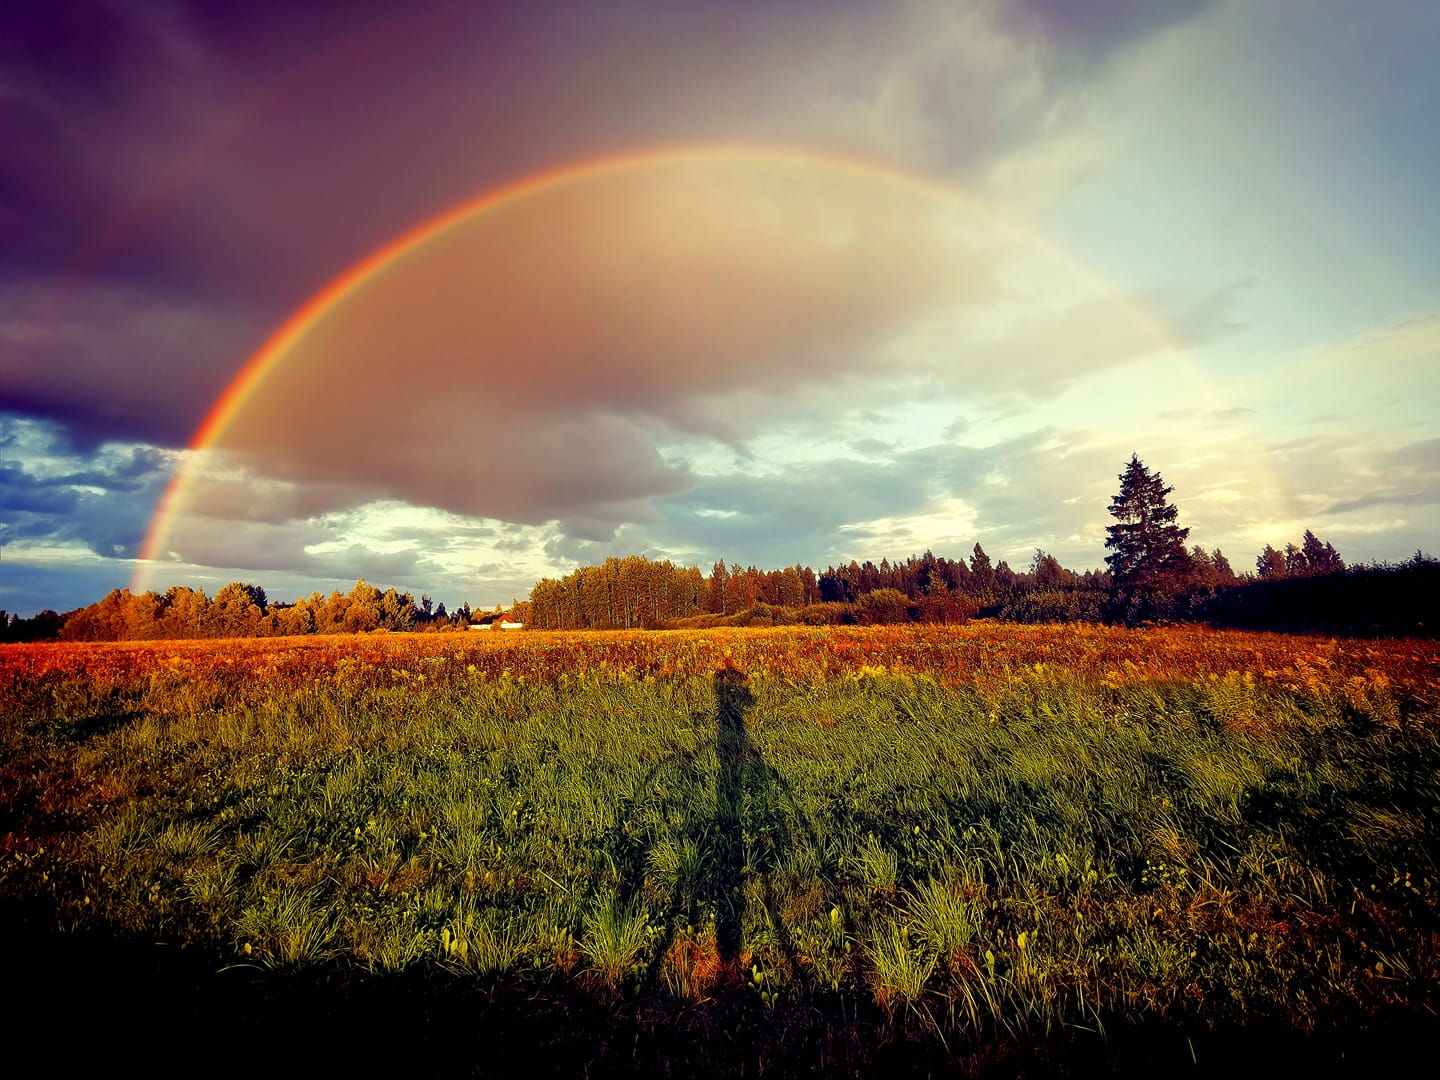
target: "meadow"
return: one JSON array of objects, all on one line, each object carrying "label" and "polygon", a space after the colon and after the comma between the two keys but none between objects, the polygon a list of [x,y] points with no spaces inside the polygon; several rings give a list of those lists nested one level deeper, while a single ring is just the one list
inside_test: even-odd
[{"label": "meadow", "polygon": [[[1440,643],[1307,638],[1177,627],[971,625],[960,627],[845,627],[655,632],[408,635],[0,647],[0,893],[11,976],[38,989],[11,1024],[143,1025],[148,1046],[237,1038],[259,1021],[343,1031],[359,1061],[392,1051],[412,1070],[502,1072],[500,1049],[523,1049],[525,1072],[749,1074],[955,1071],[991,1075],[1228,1071],[1269,1051],[1293,1062],[1359,1062],[1428,1040],[1440,1021]],[[318,1061],[342,1053],[329,1038],[314,1044]]]}]

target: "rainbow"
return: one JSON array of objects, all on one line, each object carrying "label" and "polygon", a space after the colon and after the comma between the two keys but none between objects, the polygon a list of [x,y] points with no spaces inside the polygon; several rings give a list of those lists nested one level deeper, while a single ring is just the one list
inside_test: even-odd
[{"label": "rainbow", "polygon": [[[1162,347],[1183,350],[1172,329],[1112,281],[1042,235],[1033,232],[962,189],[930,177],[843,154],[772,146],[720,143],[640,149],[585,159],[535,172],[489,190],[397,236],[336,277],[295,311],[246,363],[205,416],[187,447],[194,452],[214,447],[253,394],[317,324],[365,284],[454,227],[567,185],[604,176],[664,165],[742,160],[843,171],[894,183],[983,212],[986,218],[1087,280],[1104,288]],[[133,593],[146,587],[148,574],[164,550],[171,522],[191,485],[191,471],[182,463],[163,493],[145,536],[131,584]]]}]

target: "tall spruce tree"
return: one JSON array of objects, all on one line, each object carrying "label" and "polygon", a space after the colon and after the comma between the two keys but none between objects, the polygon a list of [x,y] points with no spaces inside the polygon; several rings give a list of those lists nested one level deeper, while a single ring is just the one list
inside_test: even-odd
[{"label": "tall spruce tree", "polygon": [[1108,527],[1106,545],[1113,553],[1105,557],[1118,593],[1132,608],[1136,599],[1151,607],[1157,599],[1180,591],[1190,572],[1190,558],[1185,545],[1189,530],[1175,525],[1178,509],[1166,500],[1174,488],[1166,486],[1158,473],[1151,473],[1134,454],[1120,478],[1120,491],[1112,500],[1108,511],[1118,522]]}]

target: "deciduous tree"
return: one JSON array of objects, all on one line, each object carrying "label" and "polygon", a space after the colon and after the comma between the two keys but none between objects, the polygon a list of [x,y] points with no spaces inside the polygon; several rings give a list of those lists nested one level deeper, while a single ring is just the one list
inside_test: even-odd
[{"label": "deciduous tree", "polygon": [[1256,561],[1257,575],[1264,580],[1278,580],[1287,577],[1287,569],[1285,556],[1267,543]]},{"label": "deciduous tree", "polygon": [[1345,568],[1344,562],[1332,544],[1321,542],[1312,531],[1307,529],[1302,540],[1302,549],[1309,574],[1314,575],[1322,575],[1342,572]]}]

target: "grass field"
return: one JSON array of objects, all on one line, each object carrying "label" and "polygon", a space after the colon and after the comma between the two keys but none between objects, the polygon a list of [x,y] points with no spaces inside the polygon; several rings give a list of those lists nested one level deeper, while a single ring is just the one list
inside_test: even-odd
[{"label": "grass field", "polygon": [[746,1074],[958,1071],[987,1074],[1220,1072],[1263,1061],[1368,1064],[1430,1040],[1440,1023],[1440,644],[1316,639],[1174,628],[1026,627],[980,623],[961,628],[890,627],[611,634],[430,635],[0,647],[0,888],[12,974],[35,991],[12,1023],[136,1036],[170,1065],[221,1046],[253,1054],[256,1030],[302,1032],[317,1062],[394,1060],[413,1072],[507,1072],[502,1051],[522,1050],[525,1072]]}]

